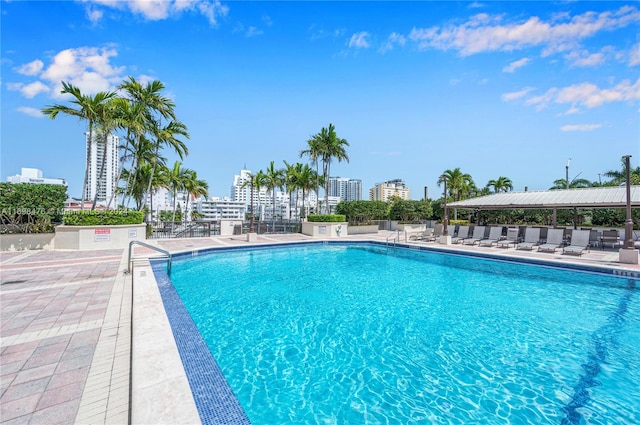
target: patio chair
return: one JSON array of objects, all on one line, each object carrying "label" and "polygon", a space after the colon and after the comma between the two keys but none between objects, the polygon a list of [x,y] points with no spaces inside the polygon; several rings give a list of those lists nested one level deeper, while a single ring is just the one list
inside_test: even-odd
[{"label": "patio chair", "polygon": [[540,241],[540,228],[534,227],[527,227],[525,233],[524,241],[517,244],[516,249],[521,250],[532,250],[534,246],[538,245]]},{"label": "patio chair", "polygon": [[491,246],[497,243],[501,240],[502,236],[503,228],[502,226],[491,226],[490,228],[488,237],[479,241],[479,246]]},{"label": "patio chair", "polygon": [[477,226],[477,224],[474,228],[472,236],[464,239],[462,243],[466,245],[475,245],[475,244],[480,242],[480,240],[484,239],[485,230],[485,226]]},{"label": "patio chair", "polygon": [[427,242],[433,242],[438,239],[442,235],[444,227],[442,223],[436,223],[432,233],[429,237],[423,238],[422,241]]},{"label": "patio chair", "polygon": [[465,225],[461,225],[458,229],[456,237],[452,237],[451,243],[460,243],[465,239],[468,237],[469,228],[470,227]]},{"label": "patio chair", "polygon": [[601,243],[601,247],[604,249],[605,244],[611,244],[613,249],[614,248],[620,244],[618,230],[612,229],[610,230],[603,230],[603,233]]},{"label": "patio chair", "polygon": [[562,246],[564,242],[564,229],[548,229],[547,234],[547,239],[545,243],[538,246],[538,251],[543,252],[554,252]]},{"label": "patio chair", "polygon": [[583,251],[588,249],[589,241],[590,231],[586,230],[573,230],[571,238],[571,244],[563,248],[563,254],[582,255]]},{"label": "patio chair", "polygon": [[415,235],[411,235],[409,238],[410,241],[423,241],[428,240],[433,236],[435,228],[427,228],[423,231],[419,232]]},{"label": "patio chair", "polygon": [[503,248],[507,248],[512,244],[515,246],[519,241],[519,228],[507,228],[507,232],[506,239],[499,240],[496,244],[497,247]]}]

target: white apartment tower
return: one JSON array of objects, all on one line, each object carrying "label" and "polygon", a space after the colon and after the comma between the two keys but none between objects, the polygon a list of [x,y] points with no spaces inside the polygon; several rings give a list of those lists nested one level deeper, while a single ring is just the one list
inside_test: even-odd
[{"label": "white apartment tower", "polygon": [[[118,162],[118,148],[119,138],[111,134],[106,136],[106,144],[103,135],[95,132],[90,140],[88,131],[86,134],[86,163],[88,170],[87,188],[84,195],[86,200],[93,200],[97,192],[98,193],[97,200],[100,204],[106,204],[114,192],[117,186]],[[100,171],[104,160],[105,167],[104,171]]]},{"label": "white apartment tower", "polygon": [[336,177],[329,177],[329,196],[339,197],[342,201],[353,201],[362,200],[362,183],[360,179],[355,179]]}]

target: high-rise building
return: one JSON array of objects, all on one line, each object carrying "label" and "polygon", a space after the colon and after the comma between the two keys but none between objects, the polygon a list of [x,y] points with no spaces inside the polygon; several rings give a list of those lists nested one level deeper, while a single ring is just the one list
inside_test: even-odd
[{"label": "high-rise building", "polygon": [[[242,169],[239,175],[235,175],[234,178],[233,184],[230,191],[231,199],[237,202],[244,202],[248,207],[247,211],[250,211],[251,205],[251,185],[249,184],[251,172],[250,170]],[[259,190],[254,187],[253,192],[253,200],[254,208],[257,208],[259,204],[262,205],[269,201],[266,188],[262,187]]]},{"label": "high-rise building", "polygon": [[21,168],[21,174],[7,177],[7,182],[12,183],[48,184],[62,185],[67,186],[66,180],[61,178],[44,178],[41,170],[33,168]]},{"label": "high-rise building", "polygon": [[362,181],[358,179],[354,179],[337,177],[329,177],[329,196],[339,197],[342,201],[351,201],[362,200]]},{"label": "high-rise building", "polygon": [[391,197],[395,196],[405,200],[410,200],[410,189],[406,185],[404,181],[400,179],[395,179],[381,183],[377,183],[374,187],[370,189],[370,200],[387,201]]},{"label": "high-rise building", "polygon": [[[106,204],[109,200],[117,187],[118,161],[118,148],[119,138],[111,134],[107,135],[96,133],[93,134],[90,141],[89,133],[86,133],[86,164],[88,168],[87,184],[85,192],[85,199],[93,200],[97,193],[97,201],[101,204]],[[104,170],[101,169],[104,162]]]}]

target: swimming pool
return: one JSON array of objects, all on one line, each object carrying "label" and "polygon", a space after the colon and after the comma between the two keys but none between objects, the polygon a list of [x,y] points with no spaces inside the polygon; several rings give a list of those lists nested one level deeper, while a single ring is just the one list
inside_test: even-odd
[{"label": "swimming pool", "polygon": [[635,423],[640,421],[640,313],[638,280],[628,278],[405,249],[390,250],[376,245],[330,244],[227,252],[175,260],[170,280],[252,424],[319,423],[341,424],[374,423]]}]

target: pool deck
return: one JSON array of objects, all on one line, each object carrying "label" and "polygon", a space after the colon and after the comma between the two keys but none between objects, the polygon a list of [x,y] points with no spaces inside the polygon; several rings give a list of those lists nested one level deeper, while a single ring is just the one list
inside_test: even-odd
[{"label": "pool deck", "polygon": [[[200,423],[153,274],[147,261],[136,262],[132,271],[128,272],[127,249],[85,251],[57,250],[0,252],[1,305],[0,355],[0,424],[53,424]],[[579,257],[552,253],[462,245],[441,245],[434,243],[406,242],[410,244],[465,253],[484,253],[506,258],[537,259],[560,264],[581,264],[639,274],[640,265],[619,264],[617,250],[593,249]],[[249,246],[245,236],[219,237],[192,239],[151,240],[146,242],[173,253],[186,252],[218,247]],[[260,235],[254,245],[314,241],[319,239],[297,234]],[[377,234],[357,235],[332,240],[391,242],[396,233],[381,231]],[[135,247],[135,258],[153,256],[153,252],[143,247]]]}]

